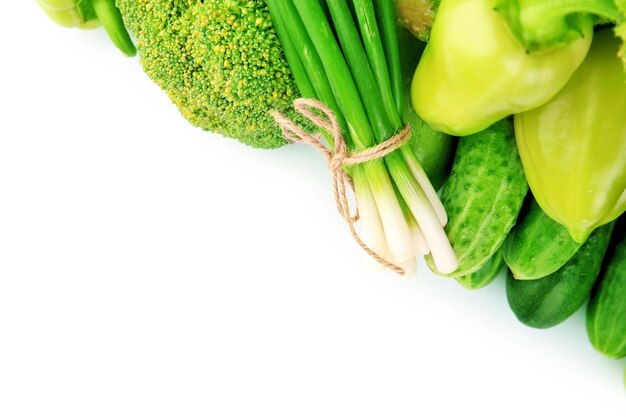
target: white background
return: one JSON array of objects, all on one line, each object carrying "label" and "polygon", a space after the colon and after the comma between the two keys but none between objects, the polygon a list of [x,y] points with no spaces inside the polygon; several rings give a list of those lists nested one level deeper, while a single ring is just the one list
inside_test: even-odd
[{"label": "white background", "polygon": [[32,1],[17,1],[6,7],[0,34],[2,38],[0,152],[0,416],[449,416],[453,415],[510,416],[587,415],[626,416],[626,394],[622,383],[625,361],[610,361],[594,351],[586,339],[583,311],[553,330],[537,331],[519,324],[507,306],[502,279],[480,292],[468,292],[451,280],[433,276],[422,263],[418,276],[404,280],[369,266],[335,211],[324,160],[308,147],[293,146],[274,151],[255,150],[191,127],[142,71],[137,60],[124,58],[108,41],[103,31],[65,30],[50,23]]}]

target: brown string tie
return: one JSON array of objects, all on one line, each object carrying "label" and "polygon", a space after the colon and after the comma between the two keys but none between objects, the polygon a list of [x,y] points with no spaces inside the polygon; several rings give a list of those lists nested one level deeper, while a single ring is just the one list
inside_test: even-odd
[{"label": "brown string tie", "polygon": [[[352,216],[348,196],[348,189],[355,193],[353,181],[344,169],[346,167],[382,158],[401,147],[410,139],[411,129],[408,124],[396,135],[377,145],[359,152],[353,153],[348,152],[347,145],[336,116],[325,104],[313,99],[300,98],[294,101],[294,106],[297,111],[323,131],[331,133],[334,144],[334,149],[330,149],[325,144],[322,133],[310,134],[280,112],[273,110],[269,112],[279,125],[285,138],[290,141],[308,144],[314,147],[326,157],[332,178],[332,185],[334,197],[339,212],[346,222],[354,239],[367,254],[383,266],[401,275],[405,274],[404,269],[397,265],[383,258],[365,244],[356,231],[355,224],[358,220],[358,208]],[[317,114],[315,110],[319,111],[323,115]]]}]

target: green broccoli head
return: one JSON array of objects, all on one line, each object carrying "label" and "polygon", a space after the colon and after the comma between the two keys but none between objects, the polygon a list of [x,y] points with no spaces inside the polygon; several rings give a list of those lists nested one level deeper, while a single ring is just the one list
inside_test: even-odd
[{"label": "green broccoli head", "polygon": [[194,125],[236,139],[253,147],[276,148],[286,143],[268,110],[277,109],[294,118],[292,102],[300,96],[273,28],[265,1],[250,0],[116,0],[126,24],[137,40],[137,46],[144,70],[169,96],[184,116]]}]

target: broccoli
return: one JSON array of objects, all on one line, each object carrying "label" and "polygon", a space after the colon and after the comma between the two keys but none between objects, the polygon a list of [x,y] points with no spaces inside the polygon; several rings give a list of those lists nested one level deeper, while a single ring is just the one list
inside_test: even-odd
[{"label": "broccoli", "polygon": [[299,97],[299,93],[273,27],[265,1],[257,0],[116,0],[128,28],[135,37],[142,65],[146,73],[164,90],[186,119],[196,126],[229,137],[235,138],[248,145],[261,148],[276,148],[286,143],[269,110],[276,109],[300,121],[292,109],[292,102]]}]

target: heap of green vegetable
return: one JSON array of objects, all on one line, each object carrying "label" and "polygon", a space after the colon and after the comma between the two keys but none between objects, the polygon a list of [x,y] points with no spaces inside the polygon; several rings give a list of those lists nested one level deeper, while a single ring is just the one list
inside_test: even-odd
[{"label": "heap of green vegetable", "polygon": [[[624,53],[626,2],[573,0],[565,2],[541,1],[442,0],[427,45],[413,78],[413,102],[417,114],[437,129],[462,136],[451,174],[441,193],[450,218],[446,230],[461,264],[451,275],[467,288],[477,289],[491,282],[503,269],[508,269],[507,296],[511,308],[521,323],[538,328],[548,328],[563,322],[590,300],[587,318],[588,335],[594,347],[612,358],[626,357],[626,269],[624,247],[626,240],[626,92],[626,59]],[[498,152],[493,152],[487,135],[501,134]],[[528,182],[531,193],[511,185],[516,183],[516,174]],[[512,151],[515,156],[506,161],[506,138],[513,142]]]},{"label": "heap of green vegetable", "polygon": [[[269,111],[278,111],[310,131],[316,127],[292,109],[294,100],[301,97],[319,100],[333,112],[350,152],[363,151],[391,139],[407,125],[412,128],[411,141],[383,158],[343,168],[354,182],[362,235],[372,250],[410,272],[417,256],[425,255],[427,265],[437,274],[455,278],[464,288],[477,289],[486,286],[506,270],[506,295],[513,313],[525,325],[545,329],[565,321],[588,301],[587,328],[592,346],[613,359],[626,357],[626,94],[626,0],[212,0],[116,0],[123,19],[136,41],[143,68],[193,124],[260,148],[274,148],[287,143]],[[90,10],[98,11],[101,0],[56,2],[37,0],[55,20],[79,26],[91,23]],[[120,33],[127,33],[119,18],[113,26],[98,12],[97,17]],[[331,148],[336,137],[322,130]],[[132,52],[127,39],[123,52]]]}]

